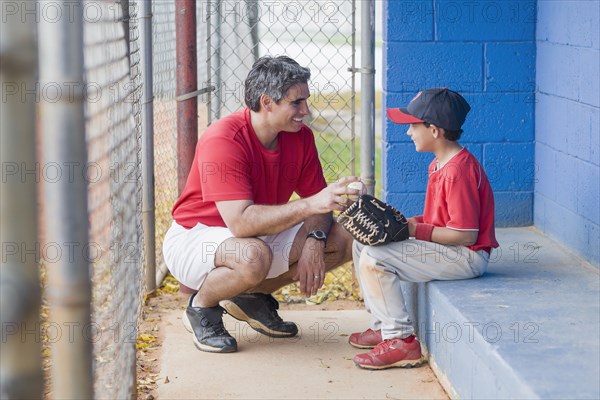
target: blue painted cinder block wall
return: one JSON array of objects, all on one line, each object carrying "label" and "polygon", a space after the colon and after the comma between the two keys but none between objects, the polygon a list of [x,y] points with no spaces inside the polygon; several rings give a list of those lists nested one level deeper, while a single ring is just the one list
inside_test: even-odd
[{"label": "blue painted cinder block wall", "polygon": [[535,146],[536,176],[534,203],[534,224],[549,236],[566,245],[598,268],[600,257],[600,208],[599,204],[600,180],[600,79],[600,1],[542,1],[538,2],[537,37],[537,87],[535,116],[536,124],[536,142]]},{"label": "blue painted cinder block wall", "polygon": [[[419,90],[434,87],[447,87],[462,93],[472,106],[460,141],[483,163],[495,193],[497,226],[527,226],[533,223],[535,164],[534,160],[536,27],[536,3],[529,1],[461,1],[437,0],[393,1],[385,1],[383,8],[383,89],[383,107],[405,106]],[[383,117],[383,197],[409,216],[422,214],[427,179],[426,168],[434,156],[427,153],[416,153],[413,144],[406,135],[407,127],[393,124]]]}]

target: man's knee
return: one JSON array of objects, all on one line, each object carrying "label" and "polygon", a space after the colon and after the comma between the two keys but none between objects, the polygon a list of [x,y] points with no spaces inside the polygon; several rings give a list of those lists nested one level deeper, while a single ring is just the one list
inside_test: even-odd
[{"label": "man's knee", "polygon": [[244,280],[252,286],[257,285],[265,279],[270,269],[273,258],[272,251],[266,243],[259,239],[252,239],[254,240],[249,240],[242,246],[239,270]]}]

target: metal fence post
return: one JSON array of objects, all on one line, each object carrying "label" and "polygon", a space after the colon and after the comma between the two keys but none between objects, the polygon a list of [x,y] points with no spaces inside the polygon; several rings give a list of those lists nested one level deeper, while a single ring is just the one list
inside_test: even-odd
[{"label": "metal fence post", "polygon": [[[177,117],[177,156],[178,194],[182,193],[194,158],[196,145],[198,137],[198,111],[197,86],[196,21],[196,0],[178,0],[176,4],[176,56],[177,62],[176,83]],[[194,290],[180,284],[181,292],[190,293]]]},{"label": "metal fence post", "polygon": [[[177,0],[176,5],[176,53],[177,63],[176,94],[178,98],[197,90],[196,17],[196,0]],[[179,195],[183,190],[193,161],[198,134],[198,101],[196,96],[181,99],[177,99],[177,123],[178,183]]]},{"label": "metal fence post", "polygon": [[142,106],[141,110],[142,146],[142,220],[144,234],[145,270],[146,293],[152,293],[156,288],[155,218],[154,169],[154,138],[153,89],[152,44],[152,3],[147,0],[137,0],[139,20],[141,28],[140,41],[140,64],[142,72]]},{"label": "metal fence post", "polygon": [[92,344],[85,334],[85,329],[91,327],[91,299],[90,264],[85,251],[89,245],[88,203],[86,174],[87,168],[87,157],[84,106],[85,93],[83,47],[83,8],[80,2],[74,6],[69,0],[55,2],[63,17],[57,20],[41,18],[39,26],[40,70],[40,87],[55,87],[55,91],[42,91],[43,165],[53,166],[59,174],[56,179],[44,181],[47,242],[55,243],[61,251],[61,256],[48,261],[48,275],[47,296],[51,310],[52,322],[64,330],[63,335],[52,346],[53,398],[86,399],[93,398]]},{"label": "metal fence post", "polygon": [[254,62],[258,60],[259,56],[259,47],[260,41],[258,25],[259,23],[260,10],[259,5],[259,0],[247,0],[246,5],[246,11],[248,18],[248,23],[250,27],[251,46],[252,53],[254,58]]},{"label": "metal fence post", "polygon": [[215,72],[214,79],[214,84],[215,88],[214,94],[215,102],[211,102],[212,110],[208,110],[214,115],[216,120],[220,119],[224,101],[223,96],[222,67],[223,59],[221,53],[223,43],[222,32],[222,21],[223,17],[222,12],[222,1],[216,1],[211,4],[214,4],[214,11],[211,9],[211,24],[214,20],[214,32],[210,35],[209,49],[215,49],[210,55],[211,63],[211,70]]},{"label": "metal fence post", "polygon": [[2,22],[0,28],[0,80],[3,98],[0,104],[0,158],[2,166],[2,179],[0,185],[0,229],[2,262],[0,269],[0,317],[2,329],[2,342],[0,346],[0,399],[43,398],[43,378],[41,364],[40,304],[41,300],[38,263],[40,250],[38,239],[36,186],[39,176],[35,152],[35,124],[37,51],[35,37],[35,17],[22,17],[27,1],[2,4],[0,14]]},{"label": "metal fence post", "polygon": [[374,60],[375,56],[374,46],[375,42],[375,4],[373,0],[363,0],[361,4],[361,99],[361,145],[360,149],[361,175],[362,181],[366,184],[369,194],[374,194],[375,180],[375,150],[374,146],[375,138],[375,127],[374,123],[375,113],[375,64]]}]

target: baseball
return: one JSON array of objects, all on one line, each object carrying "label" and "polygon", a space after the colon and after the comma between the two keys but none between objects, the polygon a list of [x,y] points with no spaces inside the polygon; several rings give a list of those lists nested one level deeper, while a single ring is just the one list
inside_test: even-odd
[{"label": "baseball", "polygon": [[[359,195],[365,194],[367,193],[367,189],[365,185],[361,182],[359,181],[358,181],[350,183],[347,187],[347,188],[357,190],[359,190]],[[352,195],[348,195],[348,196],[351,200],[355,200],[359,197],[358,196]]]}]

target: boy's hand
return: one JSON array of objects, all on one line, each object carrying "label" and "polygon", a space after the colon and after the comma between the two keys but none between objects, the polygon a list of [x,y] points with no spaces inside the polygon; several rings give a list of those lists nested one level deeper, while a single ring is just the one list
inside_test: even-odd
[{"label": "boy's hand", "polygon": [[416,233],[416,228],[417,222],[415,218],[411,217],[412,218],[407,218],[409,233],[409,237],[415,237]]}]

